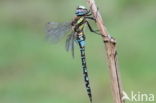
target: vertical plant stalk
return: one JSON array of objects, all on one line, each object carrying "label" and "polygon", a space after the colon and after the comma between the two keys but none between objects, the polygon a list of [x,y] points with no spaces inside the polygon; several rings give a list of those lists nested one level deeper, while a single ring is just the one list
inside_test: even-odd
[{"label": "vertical plant stalk", "polygon": [[122,89],[120,80],[119,75],[118,69],[117,58],[116,42],[116,40],[115,39],[111,37],[107,31],[101,16],[97,8],[94,0],[86,0],[94,17],[96,18],[96,22],[99,29],[102,35],[103,40],[104,42],[107,55],[107,61],[109,68],[110,75],[111,79],[112,87],[113,98],[115,103],[124,103],[124,101],[122,99],[123,94],[122,93]]}]

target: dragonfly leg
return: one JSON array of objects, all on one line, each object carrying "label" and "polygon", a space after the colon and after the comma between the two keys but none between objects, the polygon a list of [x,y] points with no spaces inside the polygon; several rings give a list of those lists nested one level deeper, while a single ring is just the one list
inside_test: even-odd
[{"label": "dragonfly leg", "polygon": [[89,23],[90,22],[86,21],[90,31],[95,33],[99,35],[101,35],[101,33],[99,33],[99,30],[93,30],[93,29]]}]

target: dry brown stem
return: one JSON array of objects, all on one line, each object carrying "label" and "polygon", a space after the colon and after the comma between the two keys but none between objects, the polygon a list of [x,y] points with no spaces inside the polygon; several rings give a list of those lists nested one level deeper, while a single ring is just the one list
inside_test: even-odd
[{"label": "dry brown stem", "polygon": [[124,103],[124,101],[122,101],[122,91],[121,84],[119,76],[118,68],[117,59],[116,41],[115,39],[111,37],[107,31],[102,18],[97,8],[94,0],[86,0],[89,6],[91,11],[92,11],[93,15],[96,19],[96,22],[99,29],[102,35],[102,37],[104,42],[107,55],[107,61],[109,68],[110,75],[112,84],[112,88],[113,98],[115,103]]}]

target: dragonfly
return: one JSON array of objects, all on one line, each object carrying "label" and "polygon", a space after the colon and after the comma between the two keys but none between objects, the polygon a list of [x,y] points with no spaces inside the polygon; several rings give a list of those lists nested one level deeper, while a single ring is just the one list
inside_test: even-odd
[{"label": "dragonfly", "polygon": [[76,15],[72,21],[70,22],[61,23],[53,22],[49,22],[46,27],[47,36],[48,40],[52,41],[52,42],[56,43],[62,39],[62,38],[66,37],[66,40],[65,47],[67,51],[71,51],[72,53],[73,58],[74,56],[74,44],[77,43],[79,45],[80,49],[81,59],[83,72],[83,76],[87,93],[89,97],[90,102],[92,102],[92,93],[89,80],[87,65],[86,61],[85,50],[85,41],[86,37],[85,36],[84,29],[85,25],[87,25],[90,31],[95,33],[97,34],[101,34],[97,31],[99,30],[94,30],[91,26],[89,22],[89,20],[92,20],[96,22],[96,20],[94,16],[93,17],[92,12],[85,7],[83,6],[78,6],[75,13]]}]

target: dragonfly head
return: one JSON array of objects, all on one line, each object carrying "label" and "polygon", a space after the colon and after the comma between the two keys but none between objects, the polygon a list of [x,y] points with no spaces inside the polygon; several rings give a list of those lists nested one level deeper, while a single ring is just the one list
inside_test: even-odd
[{"label": "dragonfly head", "polygon": [[78,6],[75,13],[77,16],[83,16],[89,13],[89,12],[86,7],[82,6]]}]

